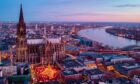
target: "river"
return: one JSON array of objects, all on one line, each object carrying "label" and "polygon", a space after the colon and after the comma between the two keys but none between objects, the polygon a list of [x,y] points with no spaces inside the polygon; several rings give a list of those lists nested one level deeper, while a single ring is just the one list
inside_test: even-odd
[{"label": "river", "polygon": [[116,48],[122,48],[127,46],[136,45],[140,45],[140,41],[137,41],[137,42],[134,40],[127,39],[122,37],[114,36],[110,34],[105,31],[106,28],[110,28],[110,26],[106,26],[108,27],[97,28],[91,29],[85,29],[78,32],[78,36],[79,35],[83,37],[85,37],[93,41],[96,41],[102,43],[102,44],[110,46]]}]

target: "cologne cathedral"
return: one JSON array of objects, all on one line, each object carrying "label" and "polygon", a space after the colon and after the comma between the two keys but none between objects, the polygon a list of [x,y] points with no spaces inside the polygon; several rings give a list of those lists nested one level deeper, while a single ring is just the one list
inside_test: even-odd
[{"label": "cologne cathedral", "polygon": [[[65,51],[64,44],[62,38],[57,39],[55,38],[47,38],[47,35],[44,35],[44,37],[39,39],[28,39],[26,33],[26,25],[24,21],[23,10],[22,11],[22,7],[21,5],[20,12],[19,21],[17,25],[17,30],[16,47],[16,63],[20,63],[18,62],[24,63],[39,64],[37,63],[42,64],[56,64],[54,63],[62,60],[65,59]],[[46,33],[46,30],[45,31]]]}]

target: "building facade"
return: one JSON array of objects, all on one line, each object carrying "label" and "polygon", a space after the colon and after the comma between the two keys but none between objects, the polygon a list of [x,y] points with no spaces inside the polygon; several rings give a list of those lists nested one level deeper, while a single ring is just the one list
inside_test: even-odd
[{"label": "building facade", "polygon": [[[30,63],[33,64],[37,63],[46,64],[55,64],[55,62],[62,61],[65,59],[65,51],[64,44],[62,40],[62,38],[56,38],[52,39],[52,38],[50,39],[45,36],[47,35],[44,35],[44,37],[40,39],[27,39],[26,34],[26,26],[24,20],[22,8],[22,7],[21,5],[20,13],[19,22],[17,28],[17,33],[16,50],[16,62]],[[45,33],[43,34],[46,34],[46,30],[44,31]]]},{"label": "building facade", "polygon": [[16,62],[28,62],[27,49],[27,45],[26,32],[26,26],[24,20],[22,8],[22,7],[21,5],[20,13],[19,22],[17,26],[17,34],[16,47]]}]

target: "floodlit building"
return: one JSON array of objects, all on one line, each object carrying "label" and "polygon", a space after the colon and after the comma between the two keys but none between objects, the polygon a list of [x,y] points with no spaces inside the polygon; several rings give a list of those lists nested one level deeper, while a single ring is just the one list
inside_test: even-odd
[{"label": "floodlit building", "polygon": [[138,62],[133,63],[129,62],[130,63],[117,64],[115,66],[116,70],[125,75],[131,77],[137,74],[140,74],[140,63]]},{"label": "floodlit building", "polygon": [[50,64],[54,64],[55,61],[63,61],[61,60],[65,59],[65,54],[64,56],[65,52],[64,43],[63,44],[62,38],[47,38],[46,35],[46,30],[44,30],[45,34],[43,38],[35,39],[27,39],[26,34],[26,25],[24,21],[22,6],[21,5],[20,14],[19,21],[17,27],[17,32],[16,49],[16,60],[17,64],[19,62],[24,62],[33,64],[35,63]]}]

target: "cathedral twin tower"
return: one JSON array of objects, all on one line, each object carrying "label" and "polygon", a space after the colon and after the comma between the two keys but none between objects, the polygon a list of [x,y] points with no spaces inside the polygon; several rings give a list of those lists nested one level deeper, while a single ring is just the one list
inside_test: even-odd
[{"label": "cathedral twin tower", "polygon": [[16,41],[17,39],[16,44],[16,61],[19,62],[27,62],[28,61],[27,52],[27,45],[26,32],[26,26],[24,20],[22,6],[22,4],[20,10],[19,22],[17,26],[17,37]]},{"label": "cathedral twin tower", "polygon": [[[42,44],[38,43],[40,44],[28,44],[26,36],[26,26],[24,20],[22,5],[21,4],[20,10],[19,23],[18,21],[17,28],[17,32],[16,47],[16,63],[20,62],[25,63],[31,63],[36,64],[34,63],[50,64],[54,64],[55,61],[63,61],[61,60],[65,59],[65,55],[64,50],[65,52],[63,41],[62,43],[62,38],[61,41],[58,43],[52,43],[45,39],[43,43]],[[34,41],[33,39],[32,41]]]}]

